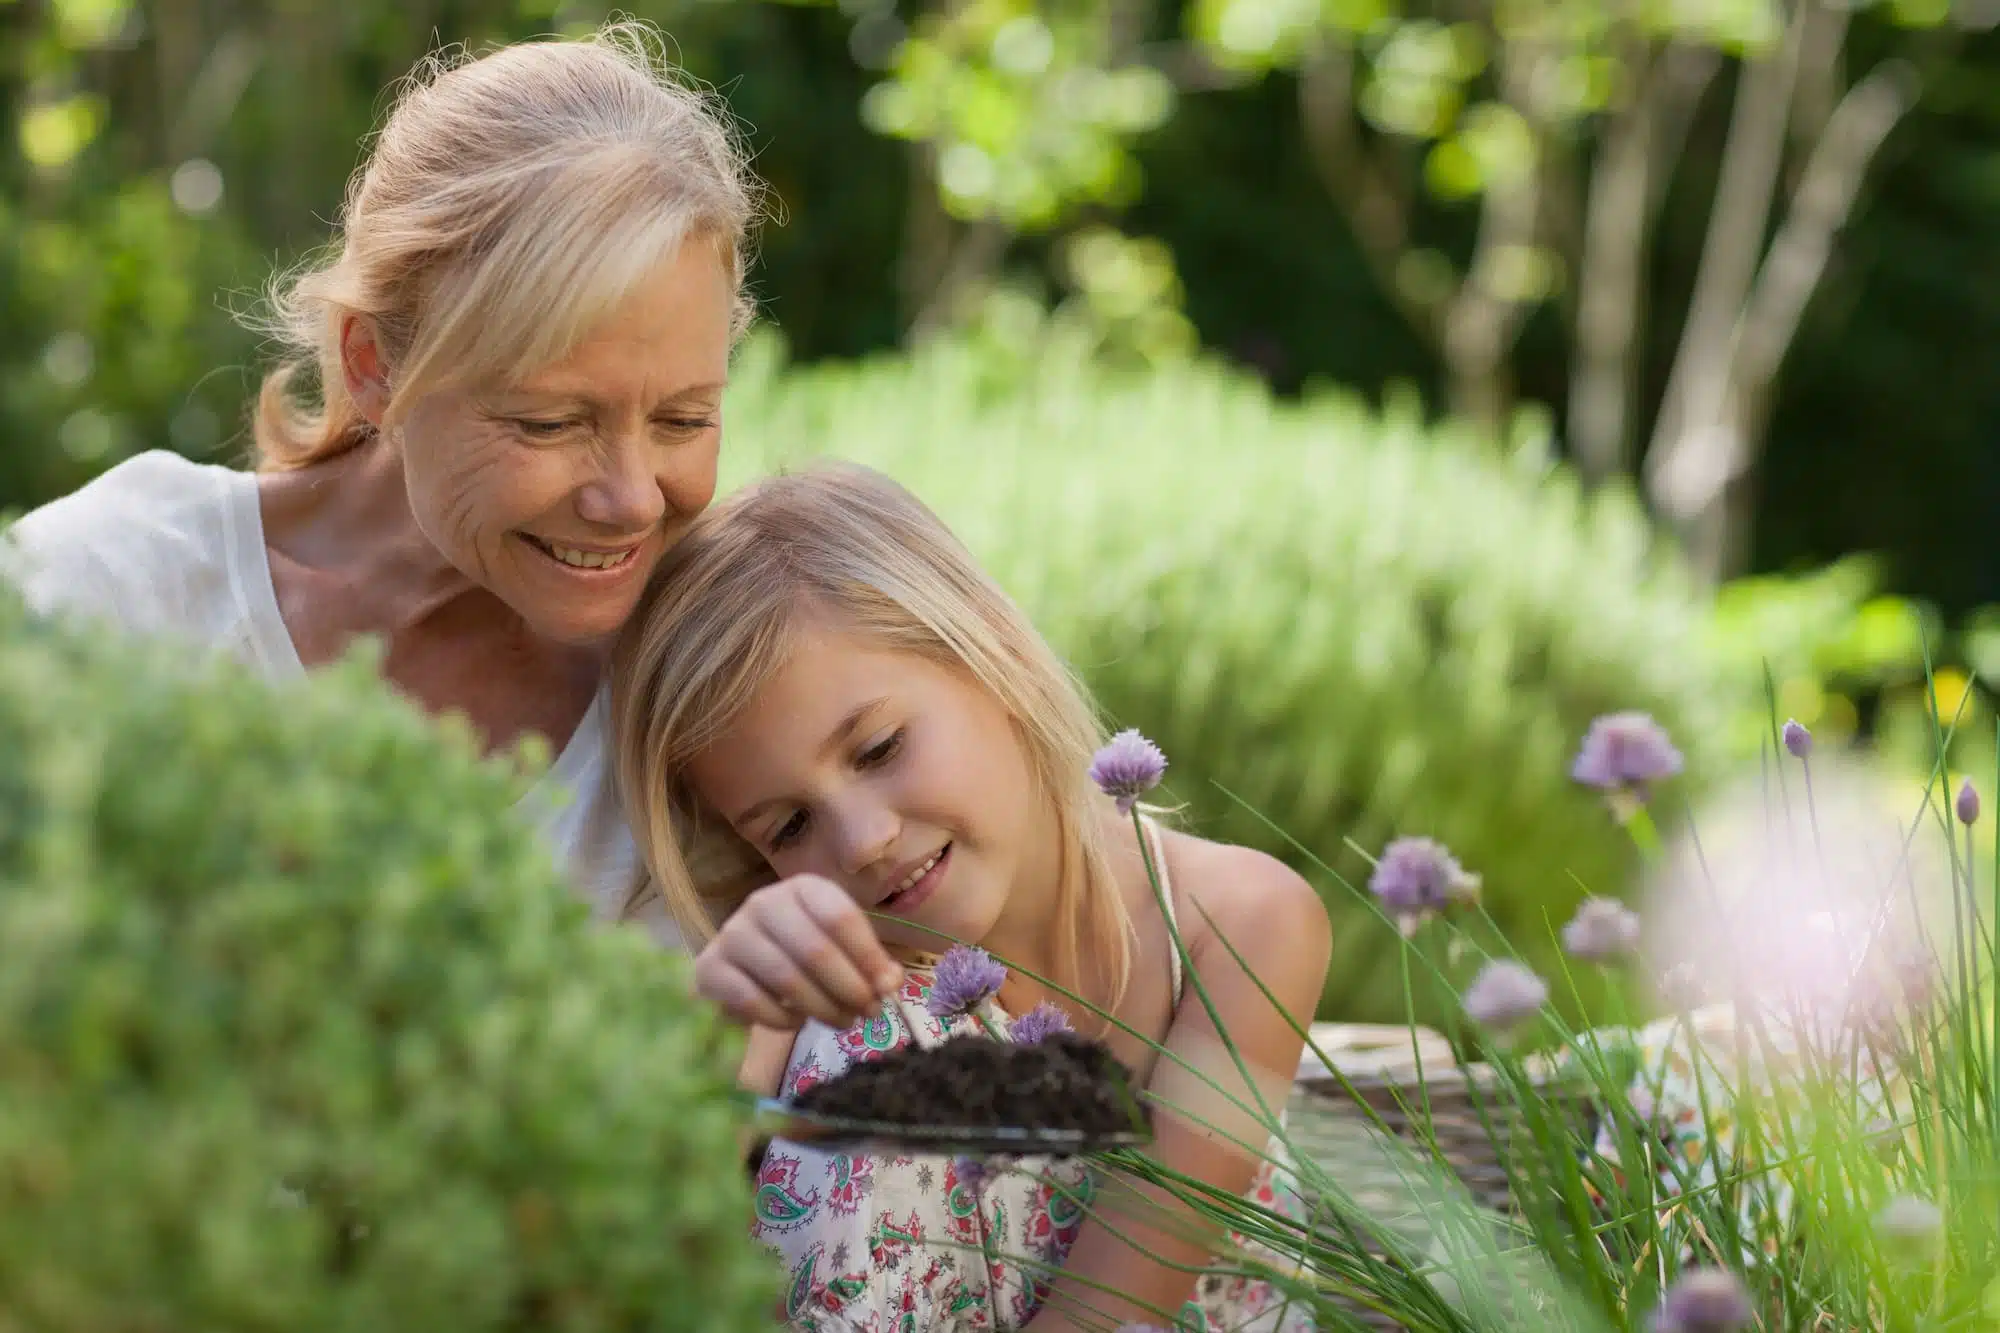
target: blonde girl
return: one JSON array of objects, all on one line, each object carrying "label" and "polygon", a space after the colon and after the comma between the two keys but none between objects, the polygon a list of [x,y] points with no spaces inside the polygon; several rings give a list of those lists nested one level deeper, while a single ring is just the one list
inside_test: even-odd
[{"label": "blonde girl", "polygon": [[[1156,1049],[1154,1042],[1256,1105],[1181,967],[1130,821],[1087,775],[1103,734],[1079,685],[1016,608],[928,509],[890,481],[857,467],[827,466],[749,486],[705,515],[668,556],[613,655],[613,701],[621,787],[658,896],[696,949],[700,990],[753,1030],[743,1080],[762,1094],[790,1093],[880,1053],[947,1030],[926,1008],[932,980],[921,964],[951,940],[977,945],[1013,965],[999,1007],[1020,1016],[1057,997],[1023,974],[1042,975],[1089,1003],[1063,1006],[1087,1035],[1102,1035],[1145,1087],[1189,1116],[1160,1112],[1155,1153],[1169,1168],[1282,1205],[1282,1182],[1247,1144],[1265,1132]],[[790,1265],[786,1317],[799,1329],[1105,1328],[1180,1318],[1185,1326],[1292,1328],[1306,1326],[1267,1284],[1201,1271],[1225,1241],[1144,1188],[1089,1179],[1080,1162],[1023,1164],[975,1187],[953,1161],[821,1153],[781,1141],[765,1156],[755,1228]],[[1275,859],[1147,824],[1173,916],[1210,999],[1267,1101],[1281,1106],[1303,1043],[1257,982],[1299,1023],[1311,1018],[1329,956],[1328,920],[1311,887]],[[690,871],[686,847],[735,847],[737,874]]]}]

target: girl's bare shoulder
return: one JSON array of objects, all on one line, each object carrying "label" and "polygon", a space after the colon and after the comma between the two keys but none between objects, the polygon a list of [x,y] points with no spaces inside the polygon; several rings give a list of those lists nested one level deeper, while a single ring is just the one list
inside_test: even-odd
[{"label": "girl's bare shoulder", "polygon": [[1230,935],[1234,944],[1238,929],[1250,925],[1260,932],[1305,930],[1308,940],[1327,931],[1326,911],[1320,897],[1307,880],[1279,859],[1251,848],[1208,840],[1188,833],[1166,830],[1163,841],[1174,888],[1182,902],[1200,905],[1188,926],[1213,924]]}]

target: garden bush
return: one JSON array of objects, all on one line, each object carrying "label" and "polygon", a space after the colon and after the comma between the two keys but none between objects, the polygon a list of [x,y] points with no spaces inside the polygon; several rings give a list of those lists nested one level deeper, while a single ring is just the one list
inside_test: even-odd
[{"label": "garden bush", "polygon": [[188,668],[186,655],[31,619],[0,589],[0,1143],[0,1327],[45,1333],[438,1330],[734,1330],[768,1326],[777,1275],[745,1232],[749,1206],[731,1094],[734,1040],[690,997],[685,960],[656,951],[636,932],[593,926],[511,804],[523,792],[523,764],[479,758],[463,727],[440,729],[390,694],[361,661],[279,690],[228,666]]},{"label": "garden bush", "polygon": [[[1412,415],[1329,397],[1281,404],[1249,376],[1197,363],[1142,375],[1105,372],[1060,349],[1016,366],[942,343],[907,359],[787,369],[781,347],[768,339],[745,348],[730,399],[725,483],[818,453],[880,466],[937,508],[1086,678],[1112,719],[1152,735],[1172,758],[1169,784],[1199,830],[1266,848],[1301,866],[1318,857],[1360,889],[1372,855],[1399,833],[1443,840],[1483,882],[1493,921],[1534,961],[1586,891],[1621,892],[1636,866],[1630,844],[1567,770],[1591,718],[1614,709],[1649,709],[1683,744],[1698,782],[1745,686],[1709,646],[1707,598],[1654,540],[1634,500],[1617,488],[1586,495],[1531,442],[1511,448],[1427,431]],[[1338,938],[1322,1011],[1328,1018],[1397,1020],[1406,1012],[1390,928],[1344,889],[1329,885]]]}]

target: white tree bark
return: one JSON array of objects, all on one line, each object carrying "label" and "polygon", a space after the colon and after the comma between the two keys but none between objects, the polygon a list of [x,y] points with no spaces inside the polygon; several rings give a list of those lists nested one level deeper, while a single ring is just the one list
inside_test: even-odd
[{"label": "white tree bark", "polygon": [[1609,121],[1592,168],[1576,282],[1578,290],[1573,364],[1568,403],[1568,449],[1585,480],[1596,482],[1627,471],[1632,463],[1634,402],[1642,347],[1639,335],[1646,309],[1645,273],[1657,208],[1695,107],[1721,63],[1713,49],[1672,46],[1657,53],[1631,103]]},{"label": "white tree bark", "polygon": [[1697,569],[1715,580],[1731,574],[1744,549],[1743,506],[1730,501],[1755,463],[1754,445],[1763,433],[1772,388],[1805,310],[1830,261],[1834,241],[1851,216],[1868,169],[1888,134],[1915,103],[1919,86],[1915,70],[1905,62],[1889,60],[1858,82],[1835,107],[1805,164],[1784,219],[1729,332],[1716,351],[1722,370],[1683,419],[1678,434],[1657,443],[1649,467],[1655,502],[1680,528]]},{"label": "white tree bark", "polygon": [[1891,60],[1873,70],[1847,93],[1827,120],[1824,131],[1804,167],[1787,214],[1770,247],[1736,335],[1734,357],[1735,377],[1743,390],[1762,398],[1775,380],[1809,302],[1830,264],[1835,240],[1852,215],[1868,170],[1890,132],[1914,106],[1920,89],[1916,69],[1905,61]]},{"label": "white tree bark", "polygon": [[1483,196],[1480,229],[1471,264],[1443,312],[1440,343],[1455,413],[1497,436],[1503,431],[1511,393],[1506,367],[1528,305],[1503,286],[1503,266],[1511,261],[1510,252],[1528,249],[1538,244],[1540,203],[1537,168],[1523,173],[1519,180],[1489,185]]},{"label": "white tree bark", "polygon": [[1777,51],[1740,67],[1731,122],[1688,316],[1656,422],[1646,466],[1648,488],[1661,512],[1674,523],[1690,520],[1705,494],[1722,483],[1696,473],[1675,456],[1716,418],[1727,390],[1731,338],[1764,250],[1769,216],[1781,170],[1800,55],[1812,39],[1811,29],[1820,22],[1844,22],[1844,16],[1831,14],[1816,0],[1800,0]]}]

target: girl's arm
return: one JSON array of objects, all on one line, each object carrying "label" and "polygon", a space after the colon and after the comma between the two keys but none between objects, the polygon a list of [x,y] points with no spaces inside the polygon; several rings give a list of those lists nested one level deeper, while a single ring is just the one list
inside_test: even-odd
[{"label": "girl's arm", "polygon": [[[1303,1041],[1216,935],[1225,939],[1301,1027],[1310,1023],[1322,992],[1330,953],[1330,929],[1324,908],[1310,885],[1280,862],[1244,848],[1195,843],[1177,869],[1203,909],[1181,914],[1181,934],[1222,1023],[1273,1115],[1281,1114],[1298,1067]],[[1157,1188],[1107,1177],[1043,1309],[1027,1326],[1028,1333],[1057,1333],[1129,1322],[1170,1322],[1227,1236]],[[1150,1153],[1163,1165],[1233,1196],[1245,1193],[1261,1165],[1269,1131],[1256,1119],[1257,1098],[1244,1082],[1190,978],[1163,1046],[1204,1073],[1251,1110],[1241,1109],[1165,1054],[1159,1057],[1147,1089],[1179,1112],[1154,1104],[1156,1139]]]},{"label": "girl's arm", "polygon": [[[760,1097],[773,1097],[777,1095],[797,1039],[799,1029],[775,1029],[753,1024],[749,1031],[738,1077],[739,1087]],[[747,1124],[738,1133],[738,1154],[748,1154],[753,1141],[753,1131]]]},{"label": "girl's arm", "polygon": [[744,1056],[739,1069],[739,1087],[762,1097],[775,1097],[795,1045],[800,1028],[778,1029],[753,1024],[747,1037]]}]

